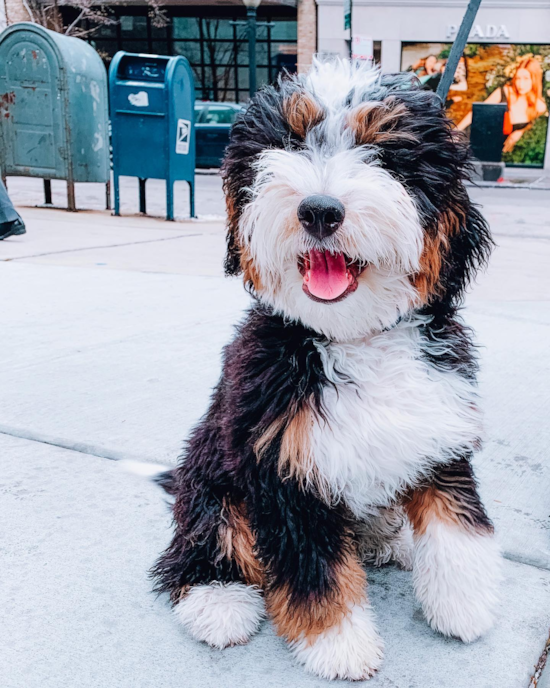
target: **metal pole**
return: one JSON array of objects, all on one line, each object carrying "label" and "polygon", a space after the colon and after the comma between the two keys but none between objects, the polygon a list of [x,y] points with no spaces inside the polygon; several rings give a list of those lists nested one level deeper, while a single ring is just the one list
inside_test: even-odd
[{"label": "metal pole", "polygon": [[146,179],[139,178],[139,212],[142,214],[146,214],[146,193],[145,191]]},{"label": "metal pole", "polygon": [[353,0],[350,0],[350,25],[349,29],[350,33],[350,61],[353,57]]},{"label": "metal pole", "polygon": [[256,25],[257,19],[257,9],[254,7],[247,7],[248,31],[249,57],[249,94],[251,99],[253,98],[256,92],[257,81],[256,78],[256,33],[257,29]]},{"label": "metal pole", "polygon": [[67,184],[68,210],[72,212],[76,212],[75,189],[74,182],[69,180],[68,179]]},{"label": "metal pole", "polygon": [[120,197],[119,176],[116,174],[113,175],[114,187],[114,216],[120,216]]},{"label": "metal pole", "polygon": [[105,186],[106,194],[106,209],[109,210],[111,209],[111,183],[112,182],[108,181]]},{"label": "metal pole", "polygon": [[174,211],[173,192],[174,182],[169,176],[166,180],[166,206],[167,210],[166,215],[166,221],[174,221]]},{"label": "metal pole", "polygon": [[473,24],[482,0],[470,0],[461,25],[451,49],[450,55],[447,61],[444,72],[437,89],[437,94],[444,104],[446,101],[447,95],[455,74],[459,61],[462,56]]},{"label": "metal pole", "polygon": [[45,205],[52,205],[52,199],[51,180],[47,179],[43,180],[44,187]]}]

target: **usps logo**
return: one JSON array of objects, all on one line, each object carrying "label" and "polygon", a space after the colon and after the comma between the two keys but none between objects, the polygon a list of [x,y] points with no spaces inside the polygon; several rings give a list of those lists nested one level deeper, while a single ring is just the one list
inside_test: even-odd
[{"label": "usps logo", "polygon": [[176,154],[188,155],[189,150],[189,143],[191,128],[189,120],[178,119],[177,124],[176,147]]}]

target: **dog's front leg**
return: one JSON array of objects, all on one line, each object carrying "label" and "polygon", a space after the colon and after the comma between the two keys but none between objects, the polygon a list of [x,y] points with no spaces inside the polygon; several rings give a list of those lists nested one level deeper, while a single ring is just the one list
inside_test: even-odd
[{"label": "dog's front leg", "polygon": [[404,504],[414,530],[415,548],[413,574],[415,591],[430,625],[445,635],[457,637],[466,642],[474,641],[492,626],[497,602],[497,590],[500,579],[501,557],[493,535],[493,527],[479,498],[471,466],[467,457],[437,468],[430,482],[414,490]]},{"label": "dog's front leg", "polygon": [[250,509],[257,540],[258,555],[266,569],[266,605],[279,634],[286,638],[296,658],[311,672],[328,679],[339,678],[357,680],[369,678],[380,666],[382,659],[382,643],[378,635],[366,593],[366,578],[350,533],[350,524],[342,508],[331,508],[307,491],[302,490],[292,478],[281,480],[275,473],[260,475]]}]

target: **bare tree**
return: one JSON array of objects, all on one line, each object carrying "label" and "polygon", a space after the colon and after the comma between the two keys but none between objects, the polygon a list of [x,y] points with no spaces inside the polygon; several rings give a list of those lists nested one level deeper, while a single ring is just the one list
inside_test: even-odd
[{"label": "bare tree", "polygon": [[[104,26],[114,26],[120,22],[109,7],[100,3],[96,0],[69,0],[63,3],[63,7],[71,8],[76,11],[74,19],[68,23],[64,24],[58,0],[23,0],[32,21],[60,33],[70,36],[85,38],[92,35]],[[166,12],[163,8],[163,0],[147,0],[148,14],[151,20],[152,25],[157,28],[161,28],[167,25],[169,21]]]},{"label": "bare tree", "polygon": [[219,42],[221,28],[223,20],[203,19],[198,18],[199,28],[202,35],[205,54],[204,63],[209,69],[212,76],[211,80],[204,80],[203,91],[207,90],[212,92],[212,98],[216,101],[225,101],[228,96],[228,90],[237,90],[238,84],[231,85],[231,80],[234,75],[234,65],[237,58],[236,51],[244,39],[242,32],[237,29],[238,33],[236,42],[232,39],[223,42]]}]

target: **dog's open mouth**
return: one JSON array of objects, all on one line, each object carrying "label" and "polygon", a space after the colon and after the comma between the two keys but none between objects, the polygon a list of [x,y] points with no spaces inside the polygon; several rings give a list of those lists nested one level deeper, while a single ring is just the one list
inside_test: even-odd
[{"label": "dog's open mouth", "polygon": [[325,303],[335,303],[341,301],[358,288],[358,278],[365,266],[357,261],[353,261],[342,253],[336,254],[326,251],[312,249],[298,259],[298,268],[303,278],[303,290],[309,298],[315,301]]}]

